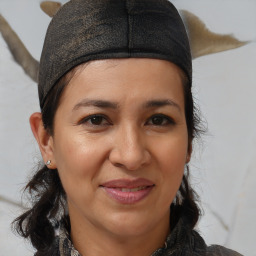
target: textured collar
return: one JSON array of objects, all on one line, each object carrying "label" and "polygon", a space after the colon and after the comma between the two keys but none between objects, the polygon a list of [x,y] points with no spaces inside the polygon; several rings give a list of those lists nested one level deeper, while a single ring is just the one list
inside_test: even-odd
[{"label": "textured collar", "polygon": [[[185,218],[181,218],[173,229],[171,233],[167,238],[164,247],[156,250],[151,256],[165,256],[186,255],[206,255],[206,245],[204,241],[199,234],[195,231],[190,229]],[[81,256],[77,250],[74,247],[70,239],[68,231],[61,225],[58,238],[59,242],[58,244],[59,252],[59,256]]]},{"label": "textured collar", "polygon": [[58,245],[59,251],[59,255],[62,256],[81,256],[77,250],[74,247],[70,239],[70,237],[67,231],[64,227],[65,226],[61,226],[60,228],[59,235],[59,247]]}]

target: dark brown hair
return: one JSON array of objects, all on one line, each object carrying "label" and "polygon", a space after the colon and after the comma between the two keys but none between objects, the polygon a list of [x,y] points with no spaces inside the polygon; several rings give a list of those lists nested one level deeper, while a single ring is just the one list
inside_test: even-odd
[{"label": "dark brown hair", "polygon": [[[59,177],[57,169],[51,171],[44,164],[34,175],[24,189],[29,194],[32,205],[30,209],[14,220],[13,225],[14,229],[24,238],[29,238],[37,251],[36,256],[51,255],[55,245],[55,230],[60,221],[64,221],[68,230],[70,230],[69,216],[65,214],[66,196]],[[187,166],[183,176],[183,179],[174,201],[171,206],[170,226],[174,226],[182,214],[185,215],[188,223],[191,229],[196,225],[200,215],[200,211],[196,201],[197,197],[189,183],[189,168]],[[73,69],[61,78],[49,93],[45,102],[42,108],[42,118],[44,126],[49,134],[53,135],[54,131],[54,117],[60,102],[63,91],[77,71],[81,68],[81,65]],[[183,81],[185,105],[185,112],[189,142],[192,143],[193,138],[199,136],[202,131],[200,128],[200,118],[194,104],[190,85],[185,75],[181,72]],[[82,64],[84,67],[86,64]]]}]

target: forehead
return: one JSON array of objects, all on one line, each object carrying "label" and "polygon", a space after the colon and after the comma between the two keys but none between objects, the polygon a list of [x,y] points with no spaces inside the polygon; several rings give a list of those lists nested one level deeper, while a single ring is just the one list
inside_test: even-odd
[{"label": "forehead", "polygon": [[91,61],[91,62],[77,66],[72,77],[64,91],[61,103],[67,101],[75,103],[75,102],[83,97],[96,97],[104,99],[124,102],[126,100],[142,100],[149,97],[165,97],[169,95],[169,97],[175,97],[179,100],[183,101],[183,82],[184,76],[182,70],[174,64],[168,61],[155,59],[139,58],[130,58],[128,59],[112,59]]}]

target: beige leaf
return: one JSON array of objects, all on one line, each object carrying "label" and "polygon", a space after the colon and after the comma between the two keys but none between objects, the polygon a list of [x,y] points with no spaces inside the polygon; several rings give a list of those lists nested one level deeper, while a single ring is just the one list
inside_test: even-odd
[{"label": "beige leaf", "polygon": [[192,55],[193,59],[205,55],[215,53],[232,49],[242,46],[249,42],[240,41],[231,35],[220,34],[214,33],[207,29],[204,23],[195,15],[185,10],[181,10],[180,12],[182,16],[184,22],[188,33],[190,42]]},{"label": "beige leaf", "polygon": [[41,9],[48,15],[51,17],[53,17],[55,15],[62,5],[61,3],[53,1],[43,1],[45,2],[41,2],[40,5]]},{"label": "beige leaf", "polygon": [[31,77],[33,81],[37,82],[38,76],[38,74],[39,62],[33,58],[33,57],[26,48],[18,36],[5,19],[0,13],[0,32],[2,35],[10,50],[15,61],[22,67],[26,74],[27,74]]}]

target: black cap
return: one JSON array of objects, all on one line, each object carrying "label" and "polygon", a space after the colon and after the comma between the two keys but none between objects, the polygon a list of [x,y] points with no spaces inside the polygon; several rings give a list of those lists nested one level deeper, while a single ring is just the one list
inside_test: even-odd
[{"label": "black cap", "polygon": [[181,18],[176,8],[168,0],[71,0],[61,8],[53,18],[48,28],[40,61],[38,90],[41,109],[49,92],[63,75],[76,66],[82,63],[92,60],[116,58],[153,58],[167,60],[179,66],[185,73],[191,85],[192,77],[192,63],[189,43],[185,28]]}]

